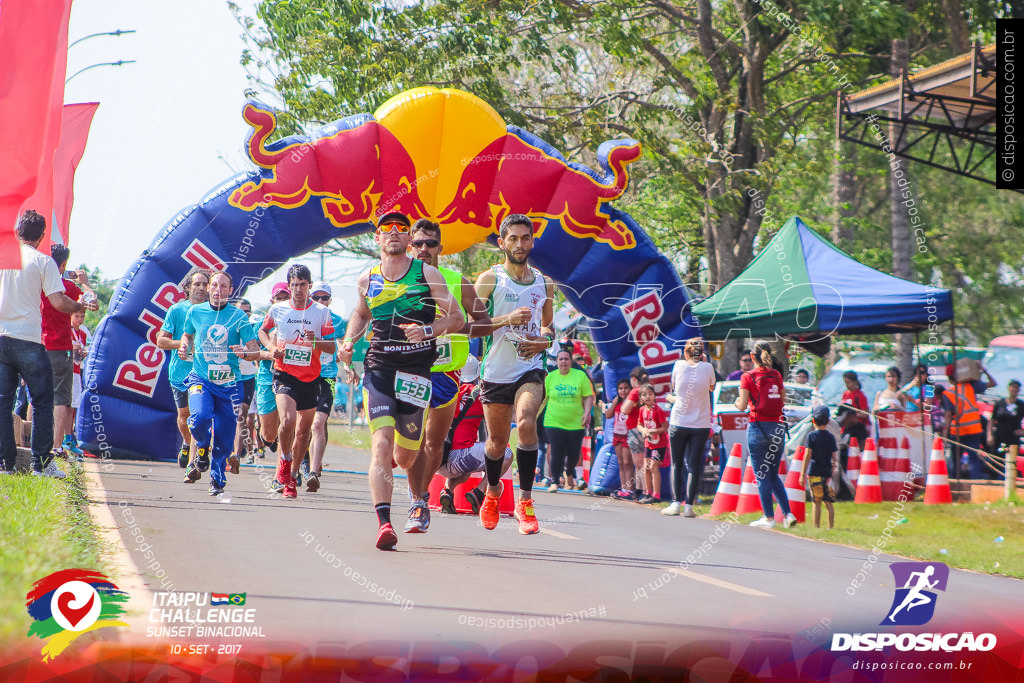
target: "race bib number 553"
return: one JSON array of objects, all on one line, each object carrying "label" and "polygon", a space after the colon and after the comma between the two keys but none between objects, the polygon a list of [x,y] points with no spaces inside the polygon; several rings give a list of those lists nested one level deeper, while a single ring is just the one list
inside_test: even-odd
[{"label": "race bib number 553", "polygon": [[394,388],[396,399],[418,407],[424,408],[428,406],[431,393],[431,382],[430,378],[403,372],[396,372]]}]

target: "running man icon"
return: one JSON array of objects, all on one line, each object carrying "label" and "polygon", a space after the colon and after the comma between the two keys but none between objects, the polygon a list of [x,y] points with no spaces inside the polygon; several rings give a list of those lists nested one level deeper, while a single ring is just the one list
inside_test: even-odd
[{"label": "running man icon", "polygon": [[899,562],[890,565],[894,576],[896,589],[894,598],[887,617],[883,620],[882,625],[921,625],[926,623],[933,617],[937,596],[934,590],[945,591],[949,575],[949,567],[941,563]]}]

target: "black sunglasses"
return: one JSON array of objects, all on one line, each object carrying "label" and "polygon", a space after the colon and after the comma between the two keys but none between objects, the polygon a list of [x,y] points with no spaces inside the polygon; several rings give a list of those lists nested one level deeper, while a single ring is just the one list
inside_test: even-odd
[{"label": "black sunglasses", "polygon": [[433,239],[429,239],[425,240],[415,240],[411,242],[411,245],[416,248],[421,248],[425,246],[428,248],[436,248],[441,244],[439,240]]},{"label": "black sunglasses", "polygon": [[315,295],[311,296],[311,299],[315,301],[327,301],[331,299],[331,296],[324,294],[326,295]]}]

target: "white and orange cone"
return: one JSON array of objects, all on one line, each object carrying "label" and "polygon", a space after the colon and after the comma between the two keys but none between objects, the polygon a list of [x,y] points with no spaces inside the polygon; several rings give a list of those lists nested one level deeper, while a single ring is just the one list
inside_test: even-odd
[{"label": "white and orange cone", "polygon": [[859,443],[854,436],[850,441],[848,452],[847,465],[847,475],[855,490],[860,473],[861,465],[861,451]]},{"label": "white and orange cone", "polygon": [[941,437],[935,437],[929,461],[929,468],[924,499],[924,504],[952,504],[952,498],[945,455]]},{"label": "white and orange cone", "polygon": [[740,490],[736,511],[739,515],[762,511],[758,489],[751,461],[748,459],[747,465]]},{"label": "white and orange cone", "polygon": [[[794,455],[792,468],[786,474],[784,484],[791,513],[796,517],[799,523],[805,523],[806,496],[804,487],[800,487],[800,475],[806,454],[804,446],[798,446]],[[781,521],[783,517],[780,505],[776,510],[775,516],[777,521]],[[780,477],[782,472],[780,467]]]},{"label": "white and orange cone", "polygon": [[730,513],[736,511],[741,486],[742,470],[742,444],[734,443],[732,447],[709,514],[717,515]]},{"label": "white and orange cone", "polygon": [[862,464],[855,497],[855,503],[882,503],[882,493],[875,445],[873,440],[869,437],[866,441],[863,456]]}]

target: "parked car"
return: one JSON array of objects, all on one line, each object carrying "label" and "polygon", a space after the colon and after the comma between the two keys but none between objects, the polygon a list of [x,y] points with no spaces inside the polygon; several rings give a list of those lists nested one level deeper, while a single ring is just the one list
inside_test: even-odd
[{"label": "parked car", "polygon": [[982,360],[982,364],[991,374],[998,384],[985,393],[999,397],[1004,397],[1007,383],[1012,379],[1024,382],[1024,334],[1020,335],[1010,335],[998,337],[992,340]]}]

